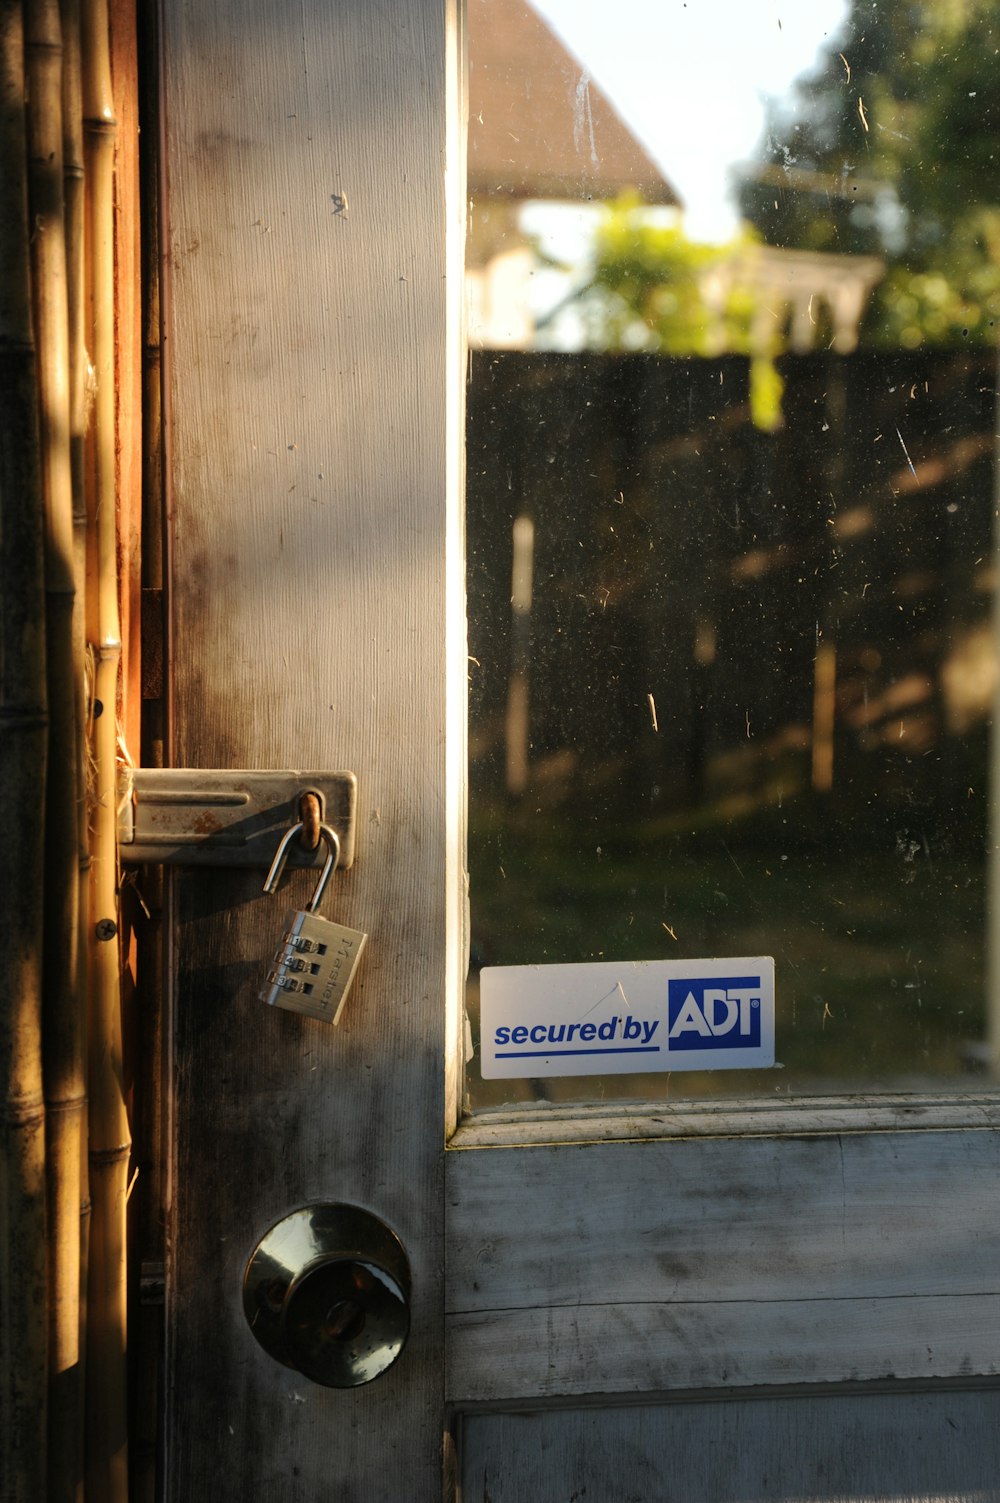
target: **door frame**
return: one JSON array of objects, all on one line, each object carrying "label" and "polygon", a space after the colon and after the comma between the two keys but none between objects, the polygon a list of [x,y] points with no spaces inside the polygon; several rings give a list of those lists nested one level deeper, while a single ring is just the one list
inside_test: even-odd
[{"label": "door frame", "polygon": [[[169,291],[165,315],[173,532],[174,766],[345,766],[359,774],[360,828],[358,865],[332,885],[330,914],[372,935],[343,1023],[336,1030],[258,1008],[255,990],[279,923],[252,876],[184,873],[174,880],[174,1121],[167,1292],[166,1497],[318,1496],[322,1488],[373,1503],[440,1496],[442,1434],[464,1412],[878,1384],[994,1382],[1000,1301],[993,1291],[999,1234],[986,1212],[1000,1162],[1000,1104],[992,1096],[533,1110],[462,1120],[468,898],[464,857],[467,662],[461,466],[465,372],[461,336],[464,135],[461,0],[343,0],[333,29],[321,0],[305,0],[293,19],[280,0],[163,1]],[[375,1384],[346,1394],[306,1385],[257,1349],[243,1319],[239,1288],[248,1253],[269,1225],[304,1202],[332,1199],[367,1205],[398,1231],[414,1267],[413,1330],[404,1358]],[[904,1216],[920,1218],[922,1235],[899,1248]],[[705,1241],[704,1186],[713,1186],[712,1245]],[[291,874],[284,891],[295,907],[310,880]],[[883,1240],[887,1204],[900,1231],[891,1248]],[[712,1267],[721,1236],[730,1238],[729,1264]],[[731,1250],[746,1245],[746,1265],[734,1270]]]}]

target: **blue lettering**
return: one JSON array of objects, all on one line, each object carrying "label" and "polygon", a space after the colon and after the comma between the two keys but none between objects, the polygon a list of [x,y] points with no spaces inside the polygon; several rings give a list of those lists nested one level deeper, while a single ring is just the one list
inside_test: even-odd
[{"label": "blue lettering", "polygon": [[555,1057],[562,1054],[660,1053],[660,1046],[651,1043],[659,1022],[616,1015],[604,1022],[544,1023],[499,1026],[495,1029],[494,1046],[498,1050],[505,1046],[522,1046],[529,1042],[533,1045],[561,1045],[575,1042],[587,1046],[599,1040],[606,1045],[617,1039],[622,1023],[621,1036],[630,1040],[629,1046],[624,1048],[595,1048],[557,1049],[550,1052],[543,1048],[497,1055],[504,1059]]}]

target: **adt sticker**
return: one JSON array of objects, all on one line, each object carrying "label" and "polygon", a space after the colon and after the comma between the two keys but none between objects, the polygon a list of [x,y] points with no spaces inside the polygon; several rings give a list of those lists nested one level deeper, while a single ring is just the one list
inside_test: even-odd
[{"label": "adt sticker", "polygon": [[487,1079],[675,1071],[766,1068],[774,1065],[774,963],[771,957],[740,958],[484,968],[480,975],[482,1076]]}]

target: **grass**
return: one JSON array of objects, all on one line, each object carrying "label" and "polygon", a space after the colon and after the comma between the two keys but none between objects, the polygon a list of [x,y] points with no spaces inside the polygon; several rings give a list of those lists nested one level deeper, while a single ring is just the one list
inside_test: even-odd
[{"label": "grass", "polygon": [[[552,1082],[525,1092],[563,1099],[704,1096],[896,1089],[958,1080],[967,1067],[966,1046],[983,1036],[985,976],[985,857],[976,843],[936,842],[889,819],[874,823],[869,811],[786,804],[741,820],[679,817],[623,827],[532,808],[529,803],[474,808],[470,838],[473,950],[470,1007],[475,1028],[478,967],[485,965],[769,954],[776,960],[777,1054],[782,1070],[614,1079],[606,1090],[598,1077]],[[511,1084],[470,1082],[475,1104],[512,1098]]]}]

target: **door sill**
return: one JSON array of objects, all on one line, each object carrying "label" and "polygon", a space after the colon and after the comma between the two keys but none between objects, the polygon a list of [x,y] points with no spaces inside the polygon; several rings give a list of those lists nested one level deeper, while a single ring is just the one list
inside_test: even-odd
[{"label": "door sill", "polygon": [[932,1095],[909,1094],[840,1096],[665,1104],[652,1102],[615,1105],[543,1104],[485,1110],[465,1117],[447,1145],[452,1150],[536,1146],[570,1143],[656,1140],[677,1138],[787,1136],[919,1130],[994,1129],[1000,1127],[1000,1089]]}]

